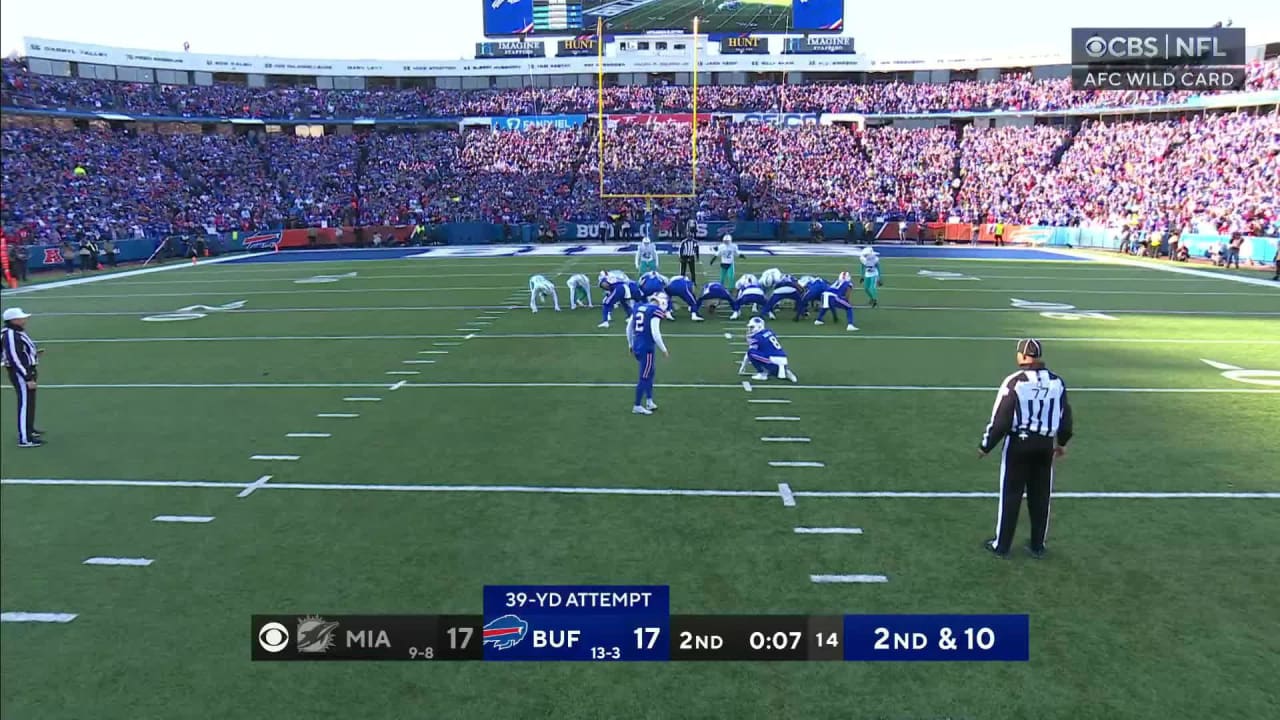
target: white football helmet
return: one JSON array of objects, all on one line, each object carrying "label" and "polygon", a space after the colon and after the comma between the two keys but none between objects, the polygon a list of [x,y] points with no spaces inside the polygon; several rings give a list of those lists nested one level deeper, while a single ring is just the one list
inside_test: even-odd
[{"label": "white football helmet", "polygon": [[758,333],[764,330],[766,326],[765,322],[762,318],[757,316],[750,319],[747,324],[747,335],[750,336]]},{"label": "white football helmet", "polygon": [[782,276],[782,272],[776,268],[769,268],[761,274],[759,279],[761,286],[767,289],[775,286],[780,280]]},{"label": "white football helmet", "polygon": [[654,295],[652,299],[655,305],[664,312],[668,310],[670,302],[668,295],[664,292],[659,292]]},{"label": "white football helmet", "polygon": [[838,280],[840,282],[851,282],[851,277],[850,273],[846,271],[842,271],[839,275]]}]

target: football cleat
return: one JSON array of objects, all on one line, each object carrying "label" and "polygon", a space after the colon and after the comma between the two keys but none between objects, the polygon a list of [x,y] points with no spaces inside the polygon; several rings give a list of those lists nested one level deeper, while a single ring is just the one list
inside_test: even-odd
[{"label": "football cleat", "polygon": [[691,312],[691,320],[697,322],[701,322],[705,320],[695,312]]},{"label": "football cleat", "polygon": [[858,328],[854,325],[849,323],[846,327],[847,332],[848,331],[858,331]]},{"label": "football cleat", "polygon": [[633,407],[632,412],[633,414],[646,415],[653,415],[652,411],[642,406],[637,405]]},{"label": "football cleat", "polygon": [[825,324],[822,320],[815,320],[814,323],[817,326],[821,326]]},{"label": "football cleat", "polygon": [[739,319],[740,315],[740,313],[735,311],[729,316],[729,320],[735,320]]},{"label": "football cleat", "polygon": [[654,411],[658,409],[658,407],[652,399],[648,399],[645,404],[645,408],[651,411]]},{"label": "football cleat", "polygon": [[765,373],[757,373],[753,375],[752,374],[751,379],[757,381],[766,381],[769,379],[769,375]]},{"label": "football cleat", "polygon": [[597,325],[598,328],[606,328],[606,329],[610,327],[610,323],[607,321],[605,321]]},{"label": "football cleat", "polygon": [[793,383],[798,383],[798,378],[794,372],[788,368],[785,370],[786,374],[786,378]]},{"label": "football cleat", "polygon": [[771,321],[776,319],[776,317],[775,313],[771,312],[768,313],[768,317]]}]

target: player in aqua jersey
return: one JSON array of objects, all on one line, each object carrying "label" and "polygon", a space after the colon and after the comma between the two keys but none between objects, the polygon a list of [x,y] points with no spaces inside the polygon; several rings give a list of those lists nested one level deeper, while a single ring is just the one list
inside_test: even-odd
[{"label": "player in aqua jersey", "polygon": [[726,233],[723,238],[712,260],[713,263],[719,260],[720,270],[720,285],[727,287],[732,286],[736,275],[735,268],[736,260],[741,254],[734,242],[731,234]]},{"label": "player in aqua jersey", "polygon": [[656,272],[659,265],[658,253],[654,244],[650,238],[645,237],[639,245],[636,251],[635,258],[635,265],[638,273],[642,275],[649,272]]},{"label": "player in aqua jersey", "polygon": [[629,348],[639,364],[639,377],[635,392],[635,402],[632,410],[633,414],[651,415],[658,407],[653,399],[655,368],[655,350],[660,350],[665,357],[669,355],[660,331],[660,321],[667,313],[668,298],[663,292],[654,296],[654,303],[644,303],[637,305],[627,325],[626,334]]},{"label": "player in aqua jersey", "polygon": [[607,277],[602,280],[603,285],[607,290],[607,294],[602,304],[602,322],[596,327],[603,328],[608,328],[610,323],[612,311],[615,305],[622,303],[623,310],[630,316],[633,302],[641,302],[643,294],[638,284],[631,281],[615,281]]},{"label": "player in aqua jersey", "polygon": [[879,261],[879,256],[872,247],[866,246],[862,252],[860,258],[862,266],[862,280],[863,286],[873,308],[878,306],[878,289],[882,282]]},{"label": "player in aqua jersey", "polygon": [[554,303],[554,307],[557,312],[561,311],[554,285],[544,276],[539,274],[531,277],[529,281],[529,288],[531,296],[530,301],[531,312],[538,313],[538,303],[540,300],[545,301],[548,294]]},{"label": "player in aqua jersey", "polygon": [[747,338],[748,342],[747,359],[756,370],[756,374],[752,376],[752,380],[764,381],[770,378],[769,371],[776,368],[776,376],[780,379],[784,377],[794,383],[799,379],[788,366],[788,358],[777,336],[767,328],[763,319],[759,317],[754,317],[749,320],[747,327]]},{"label": "player in aqua jersey", "polygon": [[745,274],[737,282],[735,286],[738,293],[736,301],[737,305],[729,320],[737,320],[744,307],[751,306],[753,311],[759,313],[767,304],[767,299],[764,290],[755,276],[751,274]]},{"label": "player in aqua jersey", "polygon": [[[776,319],[775,310],[784,300],[792,300],[796,306],[797,313],[799,312],[803,290],[795,277],[788,274],[782,274],[773,281],[773,290],[765,307],[765,311],[770,319]],[[762,282],[764,277],[762,274]]]},{"label": "player in aqua jersey", "polygon": [[[709,301],[718,301],[727,302],[736,316],[737,308],[736,302],[721,283],[713,282],[705,285],[701,294],[693,310],[695,316],[694,320],[700,320],[703,318],[697,316],[701,314],[703,305]],[[717,303],[712,303],[713,307]]]},{"label": "player in aqua jersey", "polygon": [[669,319],[675,321],[674,306],[674,300],[679,299],[685,302],[690,312],[692,321],[702,321],[696,311],[698,301],[695,296],[696,286],[690,279],[682,275],[678,275],[670,279],[665,290],[671,302],[671,307],[668,312]]},{"label": "player in aqua jersey", "polygon": [[798,280],[802,293],[796,305],[795,321],[799,321],[803,317],[807,316],[810,306],[816,303],[820,305],[828,284],[823,278],[814,276],[803,276]]},{"label": "player in aqua jersey", "polygon": [[594,307],[593,305],[588,278],[583,274],[574,274],[568,279],[567,284],[569,292],[571,310],[580,307]]},{"label": "player in aqua jersey", "polygon": [[837,308],[845,309],[847,321],[846,331],[855,331],[859,329],[853,324],[854,316],[853,307],[848,299],[848,293],[852,286],[851,275],[847,272],[841,272],[836,282],[831,284],[822,294],[822,306],[815,321],[815,325],[824,325],[823,318],[829,309],[834,315]]},{"label": "player in aqua jersey", "polygon": [[643,294],[647,298],[661,292],[665,291],[668,279],[655,270],[644,273],[639,280],[639,285]]}]

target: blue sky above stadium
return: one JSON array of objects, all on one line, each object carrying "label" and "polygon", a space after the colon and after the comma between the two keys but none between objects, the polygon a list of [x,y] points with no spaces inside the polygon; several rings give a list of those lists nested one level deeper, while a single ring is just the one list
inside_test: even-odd
[{"label": "blue sky above stadium", "polygon": [[[21,48],[24,36],[150,49],[179,50],[189,41],[192,52],[313,58],[448,59],[470,57],[482,35],[481,0],[424,0],[415,4],[394,0],[365,0],[354,5],[333,3],[270,3],[227,0],[213,4],[190,6],[163,0],[140,0],[106,3],[95,0],[62,0],[53,4],[17,1],[0,3],[0,47],[6,55]],[[1250,44],[1280,40],[1280,14],[1271,0],[1231,0],[1211,4],[1181,0],[1135,0],[1126,4],[1108,0],[1069,0],[1047,3],[1029,3],[1024,0],[989,0],[975,5],[934,0],[906,8],[895,3],[846,2],[845,34],[856,37],[859,51],[883,59],[962,57],[979,57],[994,54],[1067,51],[1071,26],[1206,26],[1229,18],[1247,30]]]}]

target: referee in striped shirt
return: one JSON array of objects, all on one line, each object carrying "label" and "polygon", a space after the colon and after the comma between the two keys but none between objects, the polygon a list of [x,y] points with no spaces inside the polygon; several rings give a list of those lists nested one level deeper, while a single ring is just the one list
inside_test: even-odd
[{"label": "referee in striped shirt", "polygon": [[1073,434],[1073,419],[1064,381],[1059,376],[1045,368],[1041,341],[1025,338],[1017,343],[1016,359],[1019,369],[1004,380],[998,392],[990,420],[982,436],[979,448],[979,457],[984,457],[1003,441],[1000,471],[1000,494],[995,537],[983,544],[984,548],[998,557],[1008,557],[1013,542],[1022,499],[1025,491],[1031,522],[1030,554],[1037,559],[1044,557],[1049,518],[1054,458],[1064,456],[1066,446]]},{"label": "referee in striped shirt", "polygon": [[26,321],[31,315],[16,307],[3,310],[3,328],[0,332],[0,359],[17,394],[17,416],[20,448],[42,447],[41,431],[35,428],[35,408],[39,351],[25,329]]},{"label": "referee in striped shirt", "polygon": [[680,274],[687,277],[696,284],[696,264],[700,257],[698,241],[692,232],[680,243],[678,251],[680,258]]}]

